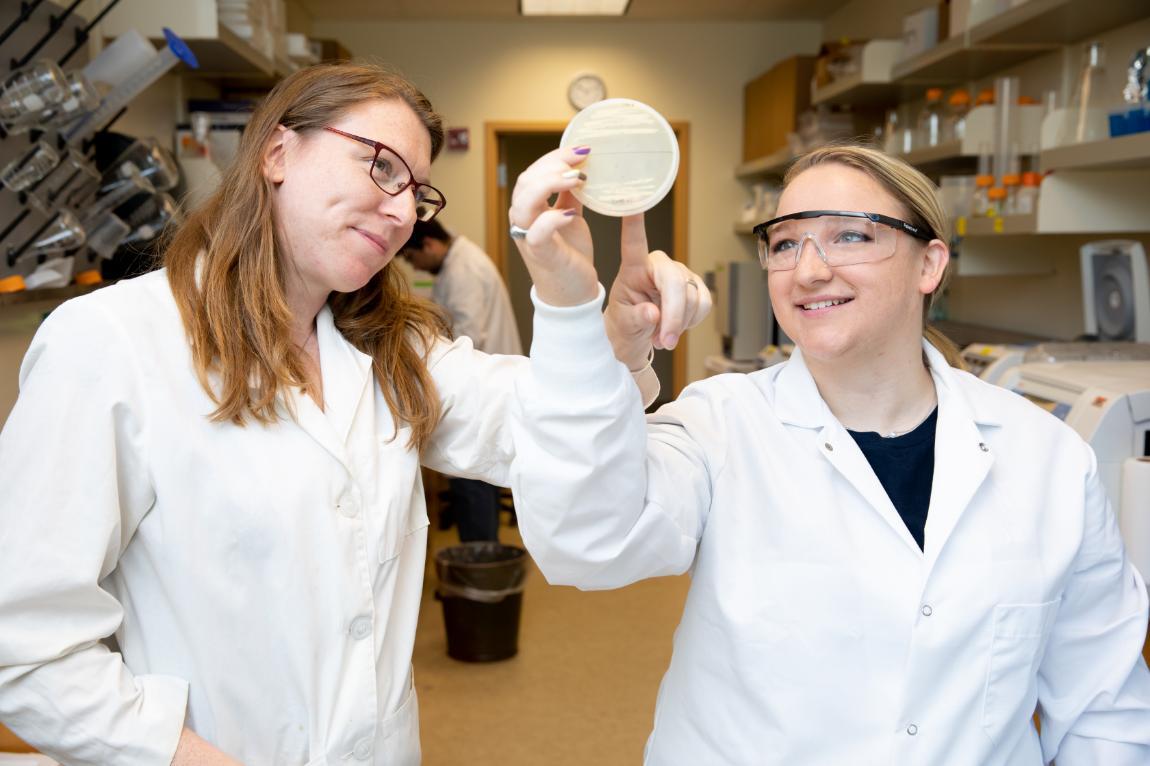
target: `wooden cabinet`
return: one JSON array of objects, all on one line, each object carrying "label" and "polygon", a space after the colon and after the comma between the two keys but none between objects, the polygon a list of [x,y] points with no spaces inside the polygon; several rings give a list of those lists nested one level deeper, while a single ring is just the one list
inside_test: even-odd
[{"label": "wooden cabinet", "polygon": [[788,146],[787,134],[796,130],[797,117],[810,106],[811,83],[816,58],[812,56],[796,56],[782,61],[745,86],[744,103],[744,146],[743,157],[745,161],[760,159]]}]

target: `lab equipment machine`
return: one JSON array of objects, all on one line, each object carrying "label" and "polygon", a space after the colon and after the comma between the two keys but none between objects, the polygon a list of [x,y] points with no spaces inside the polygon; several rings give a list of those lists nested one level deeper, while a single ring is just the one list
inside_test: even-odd
[{"label": "lab equipment machine", "polygon": [[1084,306],[1084,320],[1086,333],[1102,340],[1125,340],[1143,343],[1150,342],[1150,273],[1144,248],[1140,242],[1131,240],[1107,240],[1088,243],[1080,249]]},{"label": "lab equipment machine", "polygon": [[758,262],[749,260],[728,262],[719,266],[715,272],[716,299],[715,303],[716,325],[722,339],[723,356],[734,361],[756,361],[761,350],[772,341],[773,317],[768,296],[767,275]]},{"label": "lab equipment machine", "polygon": [[1018,392],[1063,420],[1088,442],[1097,456],[1099,476],[1116,515],[1129,554],[1141,573],[1150,576],[1150,483],[1141,478],[1142,458],[1150,457],[1150,361],[1121,361],[1117,362],[1065,362],[1025,364],[1018,368]]}]

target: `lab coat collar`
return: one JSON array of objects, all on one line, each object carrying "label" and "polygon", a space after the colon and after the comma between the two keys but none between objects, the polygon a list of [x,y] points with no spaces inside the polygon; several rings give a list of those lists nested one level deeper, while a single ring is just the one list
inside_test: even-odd
[{"label": "lab coat collar", "polygon": [[374,381],[371,357],[361,352],[345,339],[335,325],[331,309],[325,305],[316,316],[316,335],[319,348],[324,401],[323,411],[298,388],[291,388],[290,395],[297,423],[323,447],[346,466],[348,462],[347,440],[357,412],[370,392],[370,384]]},{"label": "lab coat collar", "polygon": [[[775,410],[779,418],[786,424],[806,428],[821,428],[835,418],[821,397],[800,349],[796,348],[788,361],[783,365],[776,379],[775,392]],[[963,381],[941,353],[924,339],[922,347],[937,388],[944,387],[954,396],[953,404],[974,422],[980,425],[997,426],[1002,424],[1002,415],[994,402],[982,397],[973,398],[966,393],[971,385],[980,385],[974,381]]]},{"label": "lab coat collar", "polygon": [[[926,530],[925,554],[928,567],[932,566],[971,499],[988,474],[994,459],[982,430],[1002,424],[996,409],[985,397],[972,397],[977,381],[964,381],[933,346],[923,340],[923,347],[935,385],[938,402],[938,417],[935,444],[935,467]],[[917,555],[918,547],[858,446],[831,412],[821,396],[800,351],[796,349],[776,378],[775,410],[782,422],[796,427],[819,430],[818,439],[825,457]]]}]

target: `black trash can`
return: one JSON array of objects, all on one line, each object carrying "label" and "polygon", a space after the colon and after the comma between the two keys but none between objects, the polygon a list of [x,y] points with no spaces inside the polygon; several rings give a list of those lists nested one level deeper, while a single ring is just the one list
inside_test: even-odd
[{"label": "black trash can", "polygon": [[486,662],[510,658],[517,653],[519,627],[526,568],[526,550],[494,542],[470,542],[440,550],[434,555],[439,584],[436,595],[442,602],[446,630],[448,656],[458,660],[472,662]]}]

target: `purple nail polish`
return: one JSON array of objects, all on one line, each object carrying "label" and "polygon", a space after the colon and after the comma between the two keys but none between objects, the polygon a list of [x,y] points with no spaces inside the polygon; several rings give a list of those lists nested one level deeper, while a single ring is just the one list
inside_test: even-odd
[{"label": "purple nail polish", "polygon": [[576,215],[577,211],[574,209],[566,209],[563,214],[568,217],[572,217]]},{"label": "purple nail polish", "polygon": [[578,155],[586,155],[590,153],[591,149],[589,146],[581,146],[574,149],[574,153]]}]

